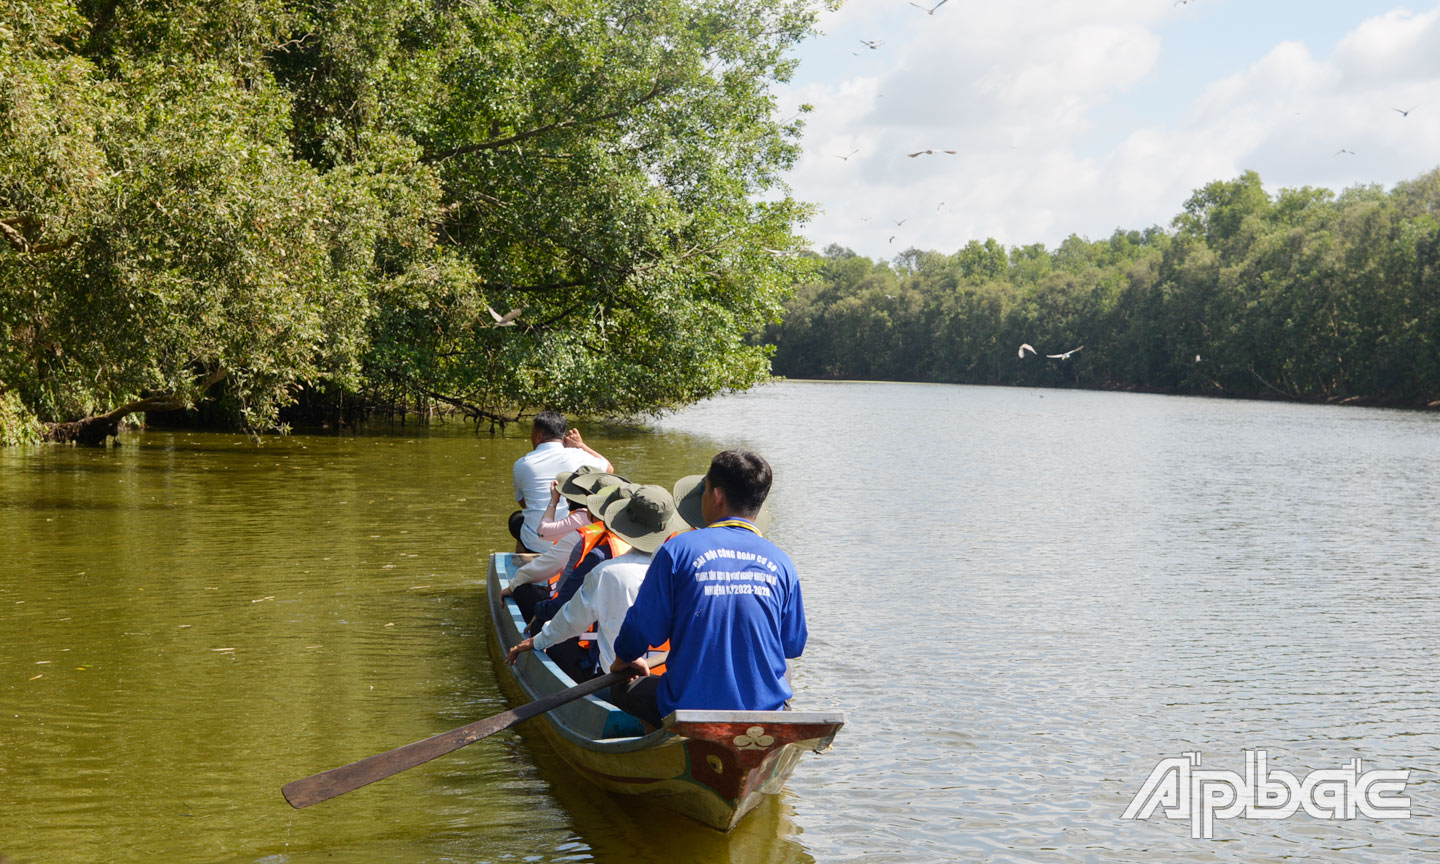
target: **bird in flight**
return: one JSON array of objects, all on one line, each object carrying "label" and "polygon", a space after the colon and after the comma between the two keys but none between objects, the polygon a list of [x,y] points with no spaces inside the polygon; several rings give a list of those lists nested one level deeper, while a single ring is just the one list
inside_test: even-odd
[{"label": "bird in flight", "polygon": [[869,49],[874,50],[886,43],[882,40],[865,40],[861,39],[860,43]]},{"label": "bird in flight", "polygon": [[891,235],[888,242],[893,244],[893,242],[897,235]]},{"label": "bird in flight", "polygon": [[1405,109],[1393,108],[1393,110],[1399,113],[1404,117],[1408,117],[1409,113],[1414,110],[1417,106],[1413,106],[1409,109]]},{"label": "bird in flight", "polygon": [[892,220],[897,227],[901,227],[908,220],[908,216],[906,219],[896,220]]},{"label": "bird in flight", "polygon": [[956,155],[958,151],[951,149],[938,150],[936,149],[925,149],[923,150],[907,154],[909,158],[915,158],[922,155],[933,155],[943,153],[945,154]]},{"label": "bird in flight", "polygon": [[936,10],[945,4],[949,0],[940,0],[934,6],[927,8],[911,1],[909,4],[924,11],[928,15],[933,15]]},{"label": "bird in flight", "polygon": [[502,316],[491,307],[487,305],[487,309],[495,322],[494,327],[501,327],[516,326],[516,318],[524,311],[523,307],[514,309]]},{"label": "bird in flight", "polygon": [[1027,343],[1022,343],[1018,350],[1018,356],[1023,359],[1027,350],[1032,354],[1037,354],[1036,350],[1030,345]]},{"label": "bird in flight", "polygon": [[1341,148],[1341,149],[1337,151],[1335,155],[1346,155],[1344,154],[1352,155],[1356,155],[1355,152],[1345,148]]},{"label": "bird in flight", "polygon": [[842,161],[846,161],[854,155],[860,151],[856,149],[847,154],[844,155],[832,154],[833,157],[839,159]]},{"label": "bird in flight", "polygon": [[1082,345],[1061,354],[1051,354],[1045,356],[1050,359],[1067,360],[1074,354],[1082,350],[1085,347]]}]

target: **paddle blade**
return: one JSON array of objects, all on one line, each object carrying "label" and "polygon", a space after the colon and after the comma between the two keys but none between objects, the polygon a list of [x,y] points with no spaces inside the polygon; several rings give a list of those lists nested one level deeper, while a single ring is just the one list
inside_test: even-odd
[{"label": "paddle blade", "polygon": [[533,717],[628,679],[632,672],[607,674],[525,705],[441,734],[286,784],[281,788],[286,801],[296,809],[308,807],[417,766]]}]

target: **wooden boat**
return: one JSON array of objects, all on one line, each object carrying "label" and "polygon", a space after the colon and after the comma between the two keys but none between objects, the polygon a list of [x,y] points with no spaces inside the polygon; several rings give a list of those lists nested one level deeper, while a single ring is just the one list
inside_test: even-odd
[{"label": "wooden boat", "polygon": [[[609,792],[640,796],[722,831],[730,831],[765,795],[779,793],[804,751],[827,751],[845,719],[840,712],[761,711],[676,711],[664,719],[663,727],[647,734],[640,721],[593,694],[553,710],[535,721],[558,754],[582,775]],[[530,701],[575,685],[544,652],[524,652],[513,667],[503,662],[511,646],[520,641],[524,624],[512,599],[500,599],[501,589],[513,575],[514,556],[506,552],[491,555],[487,585],[494,633],[489,645],[501,684],[511,698]]]}]

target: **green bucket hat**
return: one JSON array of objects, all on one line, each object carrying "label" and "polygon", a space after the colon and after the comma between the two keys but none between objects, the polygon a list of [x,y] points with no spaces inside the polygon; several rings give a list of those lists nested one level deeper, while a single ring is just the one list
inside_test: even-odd
[{"label": "green bucket hat", "polygon": [[601,468],[591,465],[583,465],[573,471],[564,471],[557,474],[554,479],[559,486],[562,495],[570,500],[576,500],[566,493],[565,489],[573,484],[576,478],[598,473],[603,473]]},{"label": "green bucket hat", "polygon": [[[704,490],[705,474],[685,476],[674,483],[673,494],[679,513],[690,526],[698,529],[707,527],[702,514],[701,500]],[[752,521],[763,536],[768,529],[771,519],[769,507],[763,504],[760,510]]]},{"label": "green bucket hat", "polygon": [[597,491],[578,502],[588,510],[592,518],[603,521],[601,514],[605,506],[617,497],[629,497],[637,487],[633,484],[626,482],[603,486]]},{"label": "green bucket hat", "polygon": [[676,509],[674,500],[670,492],[657,485],[644,485],[633,488],[628,494],[618,494],[602,507],[601,518],[609,530],[640,551],[653,553],[671,535],[688,527]]},{"label": "green bucket hat", "polygon": [[592,466],[583,466],[575,472],[563,472],[556,477],[561,495],[574,504],[584,507],[589,496],[607,486],[628,484],[623,477],[597,469]]}]

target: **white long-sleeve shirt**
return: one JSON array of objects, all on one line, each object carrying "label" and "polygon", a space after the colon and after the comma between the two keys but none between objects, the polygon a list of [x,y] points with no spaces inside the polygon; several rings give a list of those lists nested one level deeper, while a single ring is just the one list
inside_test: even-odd
[{"label": "white long-sleeve shirt", "polygon": [[582,535],[577,531],[573,531],[549,547],[536,558],[516,569],[509,583],[511,590],[525,584],[544,581],[561,572],[567,565]]},{"label": "white long-sleeve shirt", "polygon": [[607,670],[615,658],[614,641],[639,590],[654,554],[633,550],[597,565],[587,574],[580,589],[534,637],[533,646],[538,652],[585,633],[593,622],[597,626],[601,669]]}]

